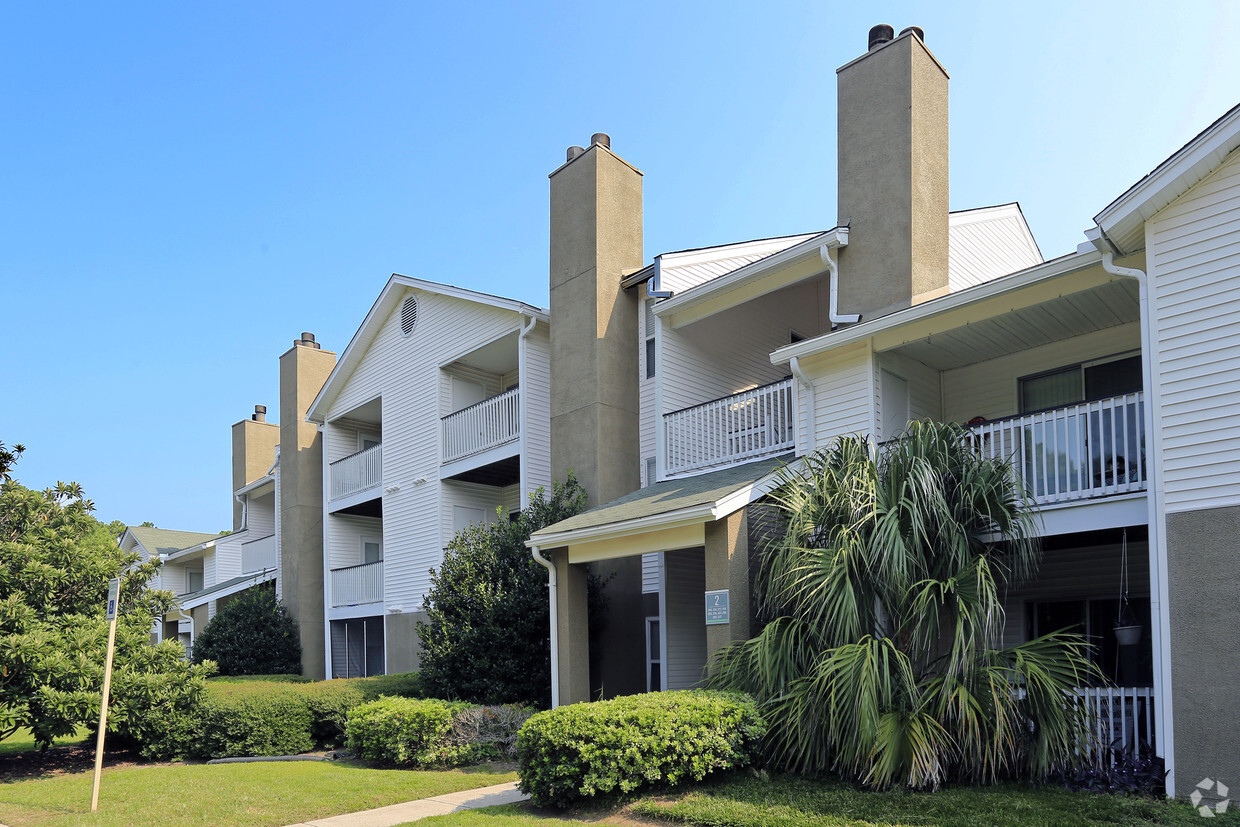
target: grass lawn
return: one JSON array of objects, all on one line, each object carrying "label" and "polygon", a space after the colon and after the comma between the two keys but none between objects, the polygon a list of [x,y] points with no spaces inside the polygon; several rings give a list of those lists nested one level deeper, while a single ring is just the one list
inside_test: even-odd
[{"label": "grass lawn", "polygon": [[70,825],[110,825],[121,827],[277,826],[513,780],[516,773],[488,768],[434,772],[370,769],[342,762],[263,762],[242,764],[130,766],[104,769],[98,813],[89,813],[92,773],[86,772],[0,784],[0,822],[11,827],[60,827]]},{"label": "grass lawn", "polygon": [[[29,751],[35,749],[34,737],[27,728],[19,728],[12,736],[0,742],[0,755]],[[60,746],[81,742],[88,736],[88,730],[84,727],[79,727],[78,731],[73,735],[55,739],[54,746]]]},{"label": "grass lawn", "polygon": [[[589,823],[624,823],[623,818],[635,816],[671,823],[717,827],[865,827],[883,825],[940,825],[954,827],[1033,825],[1040,827],[1107,825],[1200,825],[1202,817],[1186,803],[1089,793],[1072,793],[1061,789],[1008,786],[984,789],[954,788],[932,793],[893,792],[876,794],[834,781],[813,782],[793,777],[775,777],[767,783],[747,776],[735,776],[674,794],[643,797],[627,806],[568,814]],[[418,822],[419,827],[552,827],[574,822],[543,814],[526,804],[459,813]],[[1234,809],[1208,823],[1216,825],[1240,825],[1240,812]]]}]

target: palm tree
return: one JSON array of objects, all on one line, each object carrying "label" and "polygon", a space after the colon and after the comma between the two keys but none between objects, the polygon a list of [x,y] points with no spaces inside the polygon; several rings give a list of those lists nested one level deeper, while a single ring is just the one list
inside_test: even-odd
[{"label": "palm tree", "polygon": [[768,747],[776,765],[802,773],[836,772],[875,787],[934,788],[946,780],[989,782],[1008,776],[1040,777],[1091,752],[1089,717],[1070,690],[1097,674],[1083,638],[1059,631],[1010,648],[998,648],[1004,620],[1001,595],[1006,585],[1033,575],[1039,555],[1031,512],[1018,476],[1009,464],[981,457],[961,427],[914,421],[901,438],[877,448],[862,437],[842,438],[795,469],[788,467],[770,501],[781,529],[764,554],[756,581],[759,614],[769,621],[758,637],[723,648],[711,662],[707,685],[750,692],[763,706],[771,724]]}]

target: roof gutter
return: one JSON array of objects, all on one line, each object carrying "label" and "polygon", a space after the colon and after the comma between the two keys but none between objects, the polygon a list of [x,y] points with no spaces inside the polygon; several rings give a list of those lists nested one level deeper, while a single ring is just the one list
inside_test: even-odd
[{"label": "roof gutter", "polygon": [[1085,232],[1086,238],[1102,255],[1101,267],[1109,274],[1138,281],[1139,291],[1142,378],[1146,399],[1143,409],[1143,425],[1147,439],[1152,441],[1146,452],[1153,462],[1152,484],[1148,486],[1147,497],[1150,557],[1151,619],[1157,631],[1154,643],[1155,668],[1154,673],[1155,701],[1158,718],[1158,740],[1167,770],[1166,785],[1168,795],[1174,795],[1174,751],[1173,708],[1167,696],[1171,687],[1169,592],[1169,566],[1163,528],[1164,512],[1161,437],[1161,378],[1154,359],[1155,338],[1149,296],[1149,279],[1147,273],[1139,269],[1119,266],[1113,262],[1117,247],[1099,224]]}]

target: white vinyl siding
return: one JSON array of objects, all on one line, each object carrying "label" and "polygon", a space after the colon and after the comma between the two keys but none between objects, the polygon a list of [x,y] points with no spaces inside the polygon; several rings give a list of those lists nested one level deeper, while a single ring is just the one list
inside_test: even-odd
[{"label": "white vinyl siding", "polygon": [[[386,603],[410,611],[420,607],[429,583],[429,570],[439,564],[451,524],[446,531],[438,484],[440,419],[450,405],[450,385],[441,366],[518,330],[523,320],[518,313],[475,302],[414,289],[419,301],[418,323],[409,336],[401,334],[400,296],[353,372],[345,381],[325,417],[329,422],[378,397],[382,396],[384,585]],[[357,449],[333,455],[337,447],[330,438],[325,448],[333,460]],[[489,389],[498,393],[500,376],[481,373],[490,377]],[[500,504],[497,492],[488,507],[491,512]]]},{"label": "white vinyl siding", "polygon": [[954,292],[1041,263],[1043,260],[1016,204],[954,213],[949,216],[949,289]]},{"label": "white vinyl siding", "polygon": [[549,497],[552,484],[550,460],[550,341],[548,325],[539,322],[525,338],[524,363],[525,376],[520,378],[520,393],[525,412],[525,424],[523,457],[525,490],[521,492],[518,507],[523,509],[528,501],[528,495],[541,487],[546,489]]},{"label": "white vinyl siding", "polygon": [[[645,340],[654,333],[648,326],[653,315],[644,311],[639,316],[639,333],[636,345],[639,349],[638,357],[639,383],[639,456],[643,458],[655,456],[656,450],[655,378],[647,378],[645,361],[646,357]],[[647,301],[645,295],[646,285],[642,285],[641,297],[642,306],[645,307]],[[655,480],[643,478],[643,485],[650,485]]]},{"label": "white vinyl siding", "polygon": [[1237,368],[1240,349],[1240,158],[1234,153],[1229,161],[1147,222],[1147,266],[1151,276],[1152,305],[1156,313],[1158,366],[1161,382],[1163,476],[1166,510],[1174,512],[1240,504],[1240,423],[1235,402],[1240,396],[1240,372]]},{"label": "white vinyl siding", "polygon": [[[815,409],[812,420],[816,445],[822,448],[827,447],[836,436],[856,434],[871,436],[874,430],[875,388],[873,361],[868,342],[861,342],[808,357],[799,364],[814,386]],[[800,445],[809,447],[803,433]],[[800,399],[805,400],[808,395],[802,392]]]},{"label": "white vinyl siding", "polygon": [[661,552],[642,554],[642,594],[656,593],[660,592],[661,570]]},{"label": "white vinyl siding", "polygon": [[206,583],[208,587],[229,580],[242,574],[241,557],[241,544],[244,539],[262,537],[247,531],[234,535],[227,536],[216,541],[214,553],[212,557],[214,561],[214,580]]},{"label": "white vinyl siding", "polygon": [[275,529],[274,494],[269,494],[255,499],[250,499],[247,508],[247,528],[250,539],[256,539],[272,535]]},{"label": "white vinyl siding", "polygon": [[706,636],[704,608],[705,580],[704,550],[700,549],[663,552],[666,595],[666,614],[664,621],[666,640],[666,650],[663,664],[666,688],[670,690],[693,688],[701,681],[706,660]]},{"label": "white vinyl siding", "polygon": [[810,338],[820,331],[820,304],[824,299],[819,293],[819,282],[802,283],[761,297],[674,331],[663,325],[659,361],[655,381],[659,382],[662,395],[662,414],[676,411],[740,391],[781,380],[788,375],[788,365],[772,365],[769,356],[771,352],[790,343],[790,330]]},{"label": "white vinyl siding", "polygon": [[977,416],[992,420],[1019,414],[1018,378],[1057,368],[1140,349],[1140,323],[1133,322],[1078,336],[965,367],[942,372],[943,420],[964,423]]}]

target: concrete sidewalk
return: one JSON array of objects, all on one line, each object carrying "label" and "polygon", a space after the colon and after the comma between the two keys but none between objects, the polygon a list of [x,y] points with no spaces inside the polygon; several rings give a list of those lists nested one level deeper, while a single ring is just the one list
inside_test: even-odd
[{"label": "concrete sidewalk", "polygon": [[514,803],[527,800],[528,796],[518,790],[516,782],[507,782],[502,784],[462,791],[368,810],[301,822],[286,827],[389,827],[435,815],[447,814],[458,811]]}]

